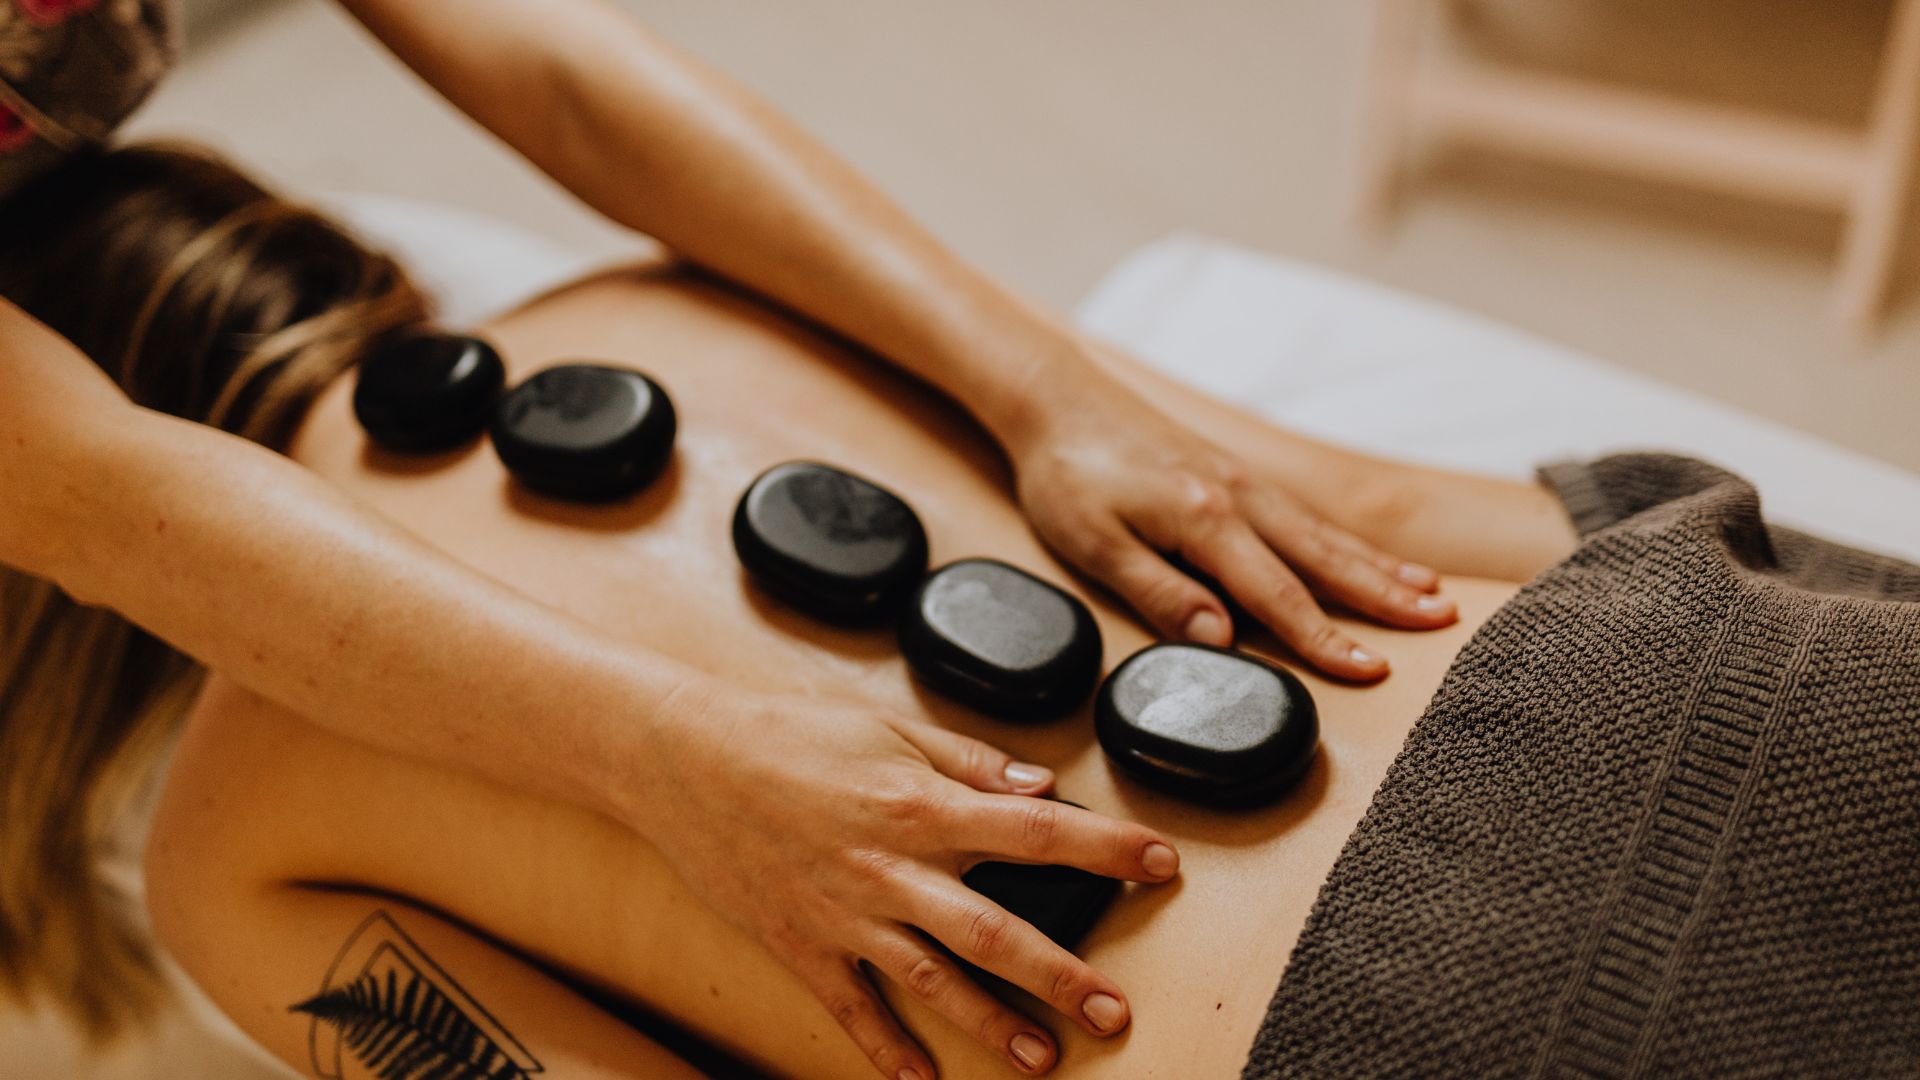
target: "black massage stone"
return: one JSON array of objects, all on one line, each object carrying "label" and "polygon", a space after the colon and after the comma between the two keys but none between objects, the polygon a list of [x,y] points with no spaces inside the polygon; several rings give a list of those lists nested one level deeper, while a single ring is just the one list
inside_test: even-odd
[{"label": "black massage stone", "polygon": [[[962,876],[963,883],[1045,934],[1048,938],[1069,951],[1077,947],[1119,893],[1121,882],[1072,867],[983,862]],[[991,985],[999,980],[962,960],[970,975]]]},{"label": "black massage stone", "polygon": [[641,489],[664,469],[671,453],[677,426],[674,406],[663,388],[643,374],[627,369],[573,363],[542,370],[513,389],[499,402],[490,433],[499,458],[516,479],[530,490],[557,498],[586,502],[614,501]]},{"label": "black massage stone", "polygon": [[915,593],[900,623],[899,636],[903,656],[914,673],[927,685],[953,699],[989,715],[1006,720],[1037,721],[1065,715],[1086,699],[1097,683],[1103,658],[1101,633],[1082,601],[1026,572],[992,559],[968,559],[949,564],[928,577]]},{"label": "black massage stone", "polygon": [[1275,800],[1300,780],[1312,763],[1318,736],[1317,710],[1307,687],[1288,671],[1243,653],[1196,644],[1158,644],[1139,651],[1116,668],[1101,687],[1095,707],[1095,731],[1104,751],[1122,770],[1145,785],[1188,800],[1219,806],[1248,806]]},{"label": "black massage stone", "polygon": [[495,348],[475,337],[424,332],[403,335],[384,344],[361,363],[352,402],[355,416],[370,439],[382,449],[408,454],[430,453],[450,449],[477,437],[486,427],[506,379],[506,368]]},{"label": "black massage stone", "polygon": [[796,462],[776,466],[760,476],[740,499],[732,522],[732,540],[741,563],[763,589],[801,611],[827,621],[854,625],[874,623],[898,613],[928,568],[928,540],[916,513],[894,493],[862,478],[820,463]]}]

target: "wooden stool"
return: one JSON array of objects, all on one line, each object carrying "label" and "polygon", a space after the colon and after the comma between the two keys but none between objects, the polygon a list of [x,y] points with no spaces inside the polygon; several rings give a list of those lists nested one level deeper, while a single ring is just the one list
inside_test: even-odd
[{"label": "wooden stool", "polygon": [[1423,21],[1434,7],[1445,25],[1456,17],[1453,0],[1376,0],[1371,60],[1364,108],[1361,170],[1355,209],[1361,221],[1378,226],[1391,215],[1409,133],[1509,150],[1525,155],[1840,211],[1846,221],[1834,297],[1837,315],[1863,332],[1875,324],[1886,298],[1914,171],[1916,138],[1920,136],[1920,0],[1895,0],[1868,125],[1862,131],[1519,69],[1485,60],[1435,56],[1419,47]]}]

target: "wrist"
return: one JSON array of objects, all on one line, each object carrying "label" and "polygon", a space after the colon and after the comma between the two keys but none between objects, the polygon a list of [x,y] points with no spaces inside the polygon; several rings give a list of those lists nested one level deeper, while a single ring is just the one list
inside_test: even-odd
[{"label": "wrist", "polygon": [[652,836],[654,825],[671,806],[676,779],[683,779],[693,760],[693,735],[712,731],[726,711],[725,701],[746,691],[697,670],[651,657],[638,674],[639,687],[623,694],[624,708],[613,714],[627,733],[613,741],[612,751],[601,758],[608,767],[592,783],[607,813],[643,836]]},{"label": "wrist", "polygon": [[1046,440],[1074,415],[1078,407],[1104,377],[1076,339],[1063,333],[1033,344],[1019,354],[988,403],[973,410],[1016,464],[1030,448]]}]

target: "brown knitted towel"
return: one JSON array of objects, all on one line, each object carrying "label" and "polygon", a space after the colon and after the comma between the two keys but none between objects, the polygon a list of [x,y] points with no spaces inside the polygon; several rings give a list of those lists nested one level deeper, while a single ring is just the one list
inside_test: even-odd
[{"label": "brown knitted towel", "polygon": [[1754,488],[1720,469],[1673,456],[1631,455],[1542,471],[1586,538],[1578,552],[1525,587],[1470,639],[1407,741],[1323,887],[1250,1054],[1246,1077],[1872,1077],[1920,1075],[1920,568],[1763,524]]}]

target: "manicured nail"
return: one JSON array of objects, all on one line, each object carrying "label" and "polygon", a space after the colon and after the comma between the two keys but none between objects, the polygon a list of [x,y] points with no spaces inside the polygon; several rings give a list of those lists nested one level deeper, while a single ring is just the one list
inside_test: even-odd
[{"label": "manicured nail", "polygon": [[1048,771],[1041,767],[1019,762],[1011,762],[1004,768],[1003,775],[1007,783],[1016,788],[1034,788],[1044,786],[1050,777]]},{"label": "manicured nail", "polygon": [[1419,588],[1428,588],[1437,583],[1438,577],[1437,572],[1429,568],[1411,563],[1404,563],[1399,566],[1396,572],[1397,577],[1404,583]]},{"label": "manicured nail", "polygon": [[1083,1003],[1083,1013],[1096,1029],[1103,1033],[1113,1032],[1121,1026],[1125,1018],[1125,1007],[1115,996],[1102,992],[1096,992],[1088,996]]},{"label": "manicured nail", "polygon": [[1024,1032],[1014,1036],[1010,1041],[1011,1053],[1020,1064],[1030,1071],[1040,1069],[1047,1060],[1047,1044],[1037,1036]]},{"label": "manicured nail", "polygon": [[1184,629],[1187,640],[1214,645],[1226,645],[1230,639],[1230,628],[1226,620],[1213,610],[1200,610],[1189,619]]},{"label": "manicured nail", "polygon": [[1430,595],[1422,595],[1416,599],[1415,604],[1416,609],[1423,612],[1435,614],[1445,612],[1450,612],[1455,608],[1452,600]]},{"label": "manicured nail", "polygon": [[1171,878],[1178,870],[1179,860],[1177,853],[1165,843],[1153,842],[1146,846],[1142,853],[1141,864],[1146,873],[1157,879]]},{"label": "manicured nail", "polygon": [[1350,649],[1349,656],[1354,663],[1362,665],[1371,666],[1382,662],[1383,658],[1361,646],[1355,645]]},{"label": "manicured nail", "polygon": [[916,1069],[911,1067],[906,1067],[899,1070],[897,1074],[897,1080],[925,1080],[925,1076]]}]

